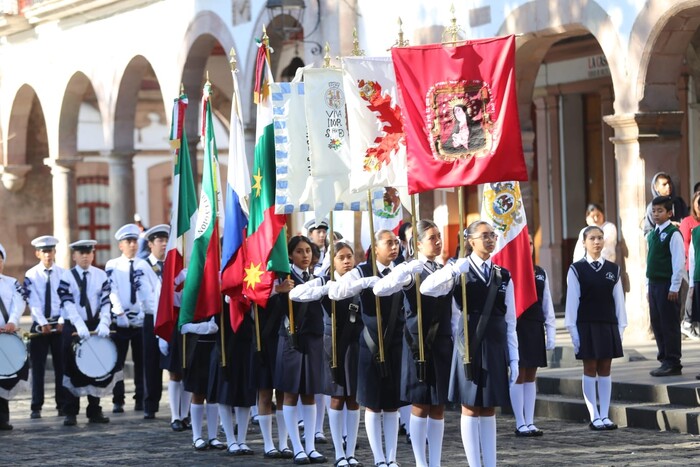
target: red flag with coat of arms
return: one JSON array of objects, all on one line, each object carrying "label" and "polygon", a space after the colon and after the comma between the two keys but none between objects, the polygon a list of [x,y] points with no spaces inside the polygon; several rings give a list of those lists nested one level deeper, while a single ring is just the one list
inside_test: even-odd
[{"label": "red flag with coat of arms", "polygon": [[414,194],[438,188],[446,188],[507,180],[528,180],[523,154],[516,94],[516,83],[514,70],[515,36],[468,41],[458,46],[435,44],[391,49],[399,95],[399,99],[404,118],[404,129],[406,136],[409,193]]}]

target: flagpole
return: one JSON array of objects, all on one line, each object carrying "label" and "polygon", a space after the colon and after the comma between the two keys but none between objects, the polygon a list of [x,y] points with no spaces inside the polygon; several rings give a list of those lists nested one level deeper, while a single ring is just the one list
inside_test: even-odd
[{"label": "flagpole", "polygon": [[[380,298],[375,295],[375,302],[378,337],[378,351],[380,375],[383,376],[386,371],[385,364],[385,354],[383,332]],[[370,231],[370,239],[371,243],[370,252],[370,256],[372,267],[373,275],[377,277],[377,268],[375,254],[375,234],[374,229],[372,196],[371,189],[368,189],[367,193],[368,199],[368,207]]]},{"label": "flagpole", "polygon": [[[337,361],[337,340],[336,317],[336,304],[335,300],[331,300],[331,352],[332,354],[331,369],[336,370],[338,366]],[[329,243],[330,265],[330,280],[334,280],[334,274],[335,270],[334,265],[335,248],[333,235],[334,231],[333,220],[333,211],[330,211],[329,216],[329,227],[331,235],[331,239]]]},{"label": "flagpole", "polygon": [[[186,356],[186,335],[181,333],[182,345],[182,369],[187,369]],[[182,237],[182,246],[183,264],[183,268],[186,269],[187,267],[187,262],[186,249],[187,239],[184,234]],[[184,83],[181,83],[180,92],[182,96],[185,90],[184,87]],[[185,130],[184,125],[184,119],[183,121],[183,126],[182,131],[184,135]],[[178,151],[181,152],[182,143]],[[180,139],[181,144],[182,142],[182,136],[181,134]],[[195,159],[196,161],[196,154]]]},{"label": "flagpole", "polygon": [[[466,273],[461,273],[460,278],[461,286],[462,308],[462,315],[464,335],[464,345],[463,366],[467,380],[472,380],[472,369],[469,342],[468,312],[466,286],[467,278]],[[459,227],[460,231],[459,238],[460,257],[466,257],[466,246],[464,236],[464,219],[465,215],[463,186],[458,186],[458,193]],[[452,16],[450,21],[451,25],[447,27],[443,33],[443,45],[450,44],[457,45],[459,32],[463,30],[457,25],[454,4],[452,4],[450,10]],[[449,36],[449,40],[444,40]]]},{"label": "flagpole", "polygon": [[[425,381],[426,371],[423,320],[422,303],[420,290],[421,278],[421,272],[415,273],[415,285],[417,309],[418,352],[419,351],[417,366],[417,375],[420,382]],[[417,240],[417,218],[416,211],[415,194],[411,194],[411,209],[412,237],[413,249],[416,258],[418,257]]]}]

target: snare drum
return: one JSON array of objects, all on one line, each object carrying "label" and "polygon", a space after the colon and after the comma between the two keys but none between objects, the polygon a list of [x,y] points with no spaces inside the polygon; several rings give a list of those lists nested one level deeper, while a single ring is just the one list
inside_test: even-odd
[{"label": "snare drum", "polygon": [[111,376],[117,362],[117,349],[115,344],[110,338],[94,335],[89,338],[81,341],[76,344],[74,349],[75,353],[75,362],[78,369],[82,374],[97,381],[103,380]]},{"label": "snare drum", "polygon": [[0,333],[0,378],[6,378],[16,375],[25,365],[27,361],[27,351],[24,343],[20,337],[12,333]]}]

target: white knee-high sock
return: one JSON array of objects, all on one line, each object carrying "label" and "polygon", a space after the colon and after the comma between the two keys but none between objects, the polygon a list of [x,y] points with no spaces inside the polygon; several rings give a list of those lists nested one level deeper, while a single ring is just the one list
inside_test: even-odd
[{"label": "white knee-high sock", "polygon": [[171,422],[174,422],[176,420],[181,420],[180,415],[180,401],[182,393],[182,387],[181,382],[169,380],[168,385],[168,397],[170,406],[171,414]]},{"label": "white knee-high sock", "polygon": [[[214,404],[206,403],[207,426],[209,439],[217,438],[219,422],[218,424],[218,404]],[[230,412],[230,406],[229,409]]]},{"label": "white knee-high sock", "polygon": [[292,444],[293,450],[295,455],[304,450],[300,438],[298,425],[297,406],[295,405],[291,406],[283,405],[283,410],[284,420],[288,430],[288,434]]},{"label": "white knee-high sock", "polygon": [[180,406],[179,417],[181,420],[187,418],[189,414],[192,395],[192,393],[184,389],[184,384],[181,380],[181,388]]},{"label": "white knee-high sock", "polygon": [[[233,422],[233,418],[231,410],[231,406],[223,404],[218,404],[218,414],[226,436],[227,447],[237,443],[236,437],[234,433]],[[207,411],[207,418],[209,415],[209,411]],[[210,423],[208,418],[208,425]]]},{"label": "white knee-high sock", "polygon": [[346,456],[343,446],[343,439],[342,435],[343,429],[343,411],[330,408],[328,410],[328,414],[331,436],[335,451],[335,460],[340,459]]},{"label": "white knee-high sock", "polygon": [[245,444],[247,439],[247,431],[249,423],[250,417],[250,407],[235,407],[235,413],[236,423],[238,427],[237,436],[239,444]]},{"label": "white knee-high sock", "polygon": [[478,418],[479,422],[480,437],[482,458],[484,467],[496,467],[497,449],[496,441],[497,437],[496,420],[495,416],[482,416]]},{"label": "white knee-high sock", "polygon": [[[383,426],[386,457],[386,462],[388,463],[396,460],[398,436],[399,418],[398,410],[394,412],[383,412]],[[410,418],[409,423],[410,425]]]},{"label": "white knee-high sock", "polygon": [[409,405],[400,407],[398,412],[400,416],[400,424],[404,425],[406,433],[410,435],[410,426],[411,406]]},{"label": "white knee-high sock", "polygon": [[264,452],[266,453],[274,449],[275,447],[272,436],[272,414],[263,415],[259,414],[258,419],[260,430],[263,438],[264,446]]},{"label": "white knee-high sock", "polygon": [[611,396],[612,385],[611,376],[598,376],[598,390],[599,404],[600,408],[599,413],[601,418],[605,418],[609,416],[609,411]]},{"label": "white knee-high sock", "polygon": [[324,434],[324,423],[326,407],[326,396],[323,394],[316,394],[315,397],[316,412],[315,423],[315,429],[314,434],[319,432]]},{"label": "white knee-high sock", "polygon": [[360,409],[355,410],[346,410],[344,413],[345,417],[346,441],[346,447],[345,451],[346,457],[354,457],[359,428],[360,416]]},{"label": "white knee-high sock", "polygon": [[[348,418],[346,417],[348,417],[347,413],[348,413],[347,405],[344,405],[343,408],[343,416],[346,421],[344,425],[343,432],[343,436],[344,438],[348,436],[347,428],[348,426],[348,421],[347,423]],[[358,420],[359,422],[359,417]]]},{"label": "white knee-high sock", "polygon": [[480,427],[479,418],[461,415],[460,424],[462,441],[469,467],[481,467]]},{"label": "white knee-high sock", "polygon": [[315,401],[314,403],[307,405],[302,405],[302,411],[305,422],[305,446],[307,454],[315,450],[315,434],[316,414],[317,406]]},{"label": "white knee-high sock", "polygon": [[[276,411],[276,419],[278,431],[278,445],[280,452],[288,447],[288,432],[287,427],[282,409]],[[282,407],[281,402],[280,403],[280,407]]]},{"label": "white knee-high sock", "polygon": [[524,422],[526,425],[530,425],[534,424],[534,416],[536,401],[536,382],[527,382],[522,385],[523,387],[523,400]]},{"label": "white knee-high sock", "polygon": [[444,434],[444,419],[438,419],[428,418],[427,425],[427,432],[429,456],[429,467],[440,467],[441,461],[442,446]]},{"label": "white knee-high sock", "polygon": [[202,429],[204,414],[204,405],[192,403],[190,410],[191,414],[192,436],[193,442],[202,437]]},{"label": "white knee-high sock", "polygon": [[382,412],[372,412],[368,410],[365,410],[365,426],[367,433],[368,439],[374,458],[374,463],[386,462],[386,458],[384,454],[382,443]]},{"label": "white knee-high sock", "polygon": [[410,418],[410,422],[411,444],[416,464],[417,467],[427,467],[426,452],[427,426],[427,418],[419,417],[415,415],[411,414]]},{"label": "white knee-high sock", "polygon": [[524,399],[523,384],[516,383],[509,386],[511,404],[513,411],[516,425],[516,429],[526,424],[524,414]]},{"label": "white knee-high sock", "polygon": [[588,409],[590,415],[591,421],[595,420],[600,418],[600,417],[597,405],[596,392],[596,377],[592,377],[584,375],[582,379],[582,387],[585,403]]}]

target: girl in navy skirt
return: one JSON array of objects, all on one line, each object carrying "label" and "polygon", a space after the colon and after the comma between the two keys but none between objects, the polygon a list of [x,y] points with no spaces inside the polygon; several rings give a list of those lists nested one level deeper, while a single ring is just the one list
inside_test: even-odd
[{"label": "girl in navy skirt", "polygon": [[[520,315],[517,322],[517,329],[519,349],[519,375],[516,383],[510,386],[511,403],[516,421],[515,435],[523,437],[540,436],[544,433],[534,425],[534,414],[536,398],[536,373],[538,367],[547,367],[547,360],[546,351],[554,349],[556,336],[556,328],[554,311],[546,272],[540,267],[535,264],[534,269],[535,282],[538,300]],[[529,236],[531,254],[535,254],[532,236]]]},{"label": "girl in navy skirt", "polygon": [[[289,292],[298,284],[303,284],[312,278],[309,270],[312,254],[311,240],[304,236],[295,236],[287,243],[291,262],[291,274],[285,279],[280,281],[275,288],[276,293],[270,297],[268,308],[281,309],[284,317],[279,330],[279,338],[275,377],[275,388],[284,392],[283,414],[293,447],[295,464],[321,463],[327,459],[315,449],[315,434],[316,411],[315,395],[323,392],[327,375],[323,354],[323,311],[319,301],[304,303],[293,303],[294,334],[290,333]],[[305,434],[305,450],[302,446],[297,421],[297,402],[301,397]]]},{"label": "girl in navy skirt", "polygon": [[[567,288],[565,324],[571,335],[576,358],[583,361],[583,373],[582,383],[584,399],[591,418],[589,426],[592,430],[613,430],[618,427],[608,416],[611,394],[611,359],[623,356],[622,336],[627,323],[619,266],[602,258],[601,254],[604,244],[604,233],[599,226],[588,226],[583,233],[583,242],[587,255],[570,266],[567,278]],[[598,394],[599,410],[596,403],[596,381],[598,386]]]},{"label": "girl in navy skirt", "polygon": [[[400,397],[401,353],[405,320],[403,304],[405,296],[402,290],[386,297],[380,297],[380,302],[384,340],[384,363],[379,363],[378,333],[376,297],[372,289],[378,279],[374,274],[373,264],[369,261],[361,264],[344,275],[339,281],[331,283],[328,298],[339,301],[359,296],[361,316],[365,327],[359,339],[357,394],[357,401],[366,407],[365,414],[365,425],[370,446],[373,452],[375,466],[395,466],[399,421],[398,408],[405,404]],[[380,230],[375,235],[375,255],[377,272],[381,278],[387,275],[393,270],[404,266],[393,266],[399,250],[399,242],[394,233],[388,230]],[[382,442],[382,433],[384,437],[384,446]]]},{"label": "girl in navy skirt", "polygon": [[[406,321],[402,354],[401,399],[412,403],[409,427],[412,447],[417,467],[440,466],[444,424],[444,409],[447,401],[450,372],[450,365],[453,349],[451,325],[452,301],[449,294],[439,298],[421,295],[422,322],[425,364],[425,377],[419,381],[417,362],[419,357],[418,338],[417,290],[414,275],[417,271],[421,276],[421,281],[442,267],[435,260],[442,252],[442,243],[440,231],[436,224],[429,220],[420,220],[416,226],[416,232],[418,259],[405,266],[405,271],[398,267],[388,276],[380,280],[374,287],[375,294],[379,296],[390,294],[403,287],[410,307],[406,312]],[[426,440],[429,446],[430,463],[426,459]]]},{"label": "girl in navy skirt", "polygon": [[[495,247],[496,235],[491,225],[484,221],[475,221],[465,231],[468,257],[459,259],[427,277],[420,287],[421,294],[438,297],[450,294],[458,308],[463,311],[461,277],[466,277],[468,324],[471,364],[471,379],[467,378],[463,362],[464,354],[464,320],[460,318],[457,333],[454,337],[454,348],[448,394],[449,400],[462,404],[461,433],[466,456],[470,466],[484,465],[490,467],[496,465],[496,430],[495,407],[509,405],[509,386],[518,378],[518,349],[514,300],[514,286],[508,271],[492,263],[490,257]],[[477,328],[482,319],[487,319],[481,340],[477,342]],[[489,292],[493,295],[491,308],[486,309]],[[510,378],[508,372],[510,366]]]},{"label": "girl in navy skirt", "polygon": [[[256,399],[256,393],[249,383],[251,378],[249,364],[253,332],[253,321],[249,315],[245,315],[236,332],[231,327],[229,307],[226,303],[223,315],[224,323],[218,315],[217,322],[223,329],[224,348],[221,337],[217,339],[214,356],[211,360],[210,369],[210,378],[208,392],[208,401],[217,402],[219,409],[219,415],[227,440],[227,452],[232,455],[253,455],[254,451],[246,444],[246,438],[251,406],[255,405]],[[238,436],[235,435],[232,411],[235,407],[235,416],[238,429]],[[226,365],[222,365],[224,354]]]},{"label": "girl in navy skirt", "polygon": [[[356,400],[359,337],[364,327],[359,312],[359,298],[350,298],[335,302],[336,322],[336,331],[337,367],[326,381],[325,393],[331,397],[330,407],[328,411],[331,434],[335,450],[336,466],[340,467],[361,465],[354,456],[360,417],[359,405]],[[292,300],[302,302],[321,300],[324,311],[324,343],[326,363],[330,368],[332,362],[331,319],[332,306],[331,301],[327,296],[330,285],[330,275],[297,286],[289,293]],[[336,281],[355,267],[354,252],[350,245],[341,241],[334,245],[334,274]],[[345,426],[347,437],[344,448],[343,431],[343,408],[347,407]]]}]

